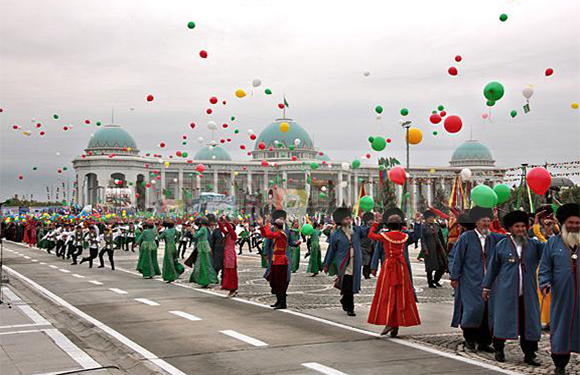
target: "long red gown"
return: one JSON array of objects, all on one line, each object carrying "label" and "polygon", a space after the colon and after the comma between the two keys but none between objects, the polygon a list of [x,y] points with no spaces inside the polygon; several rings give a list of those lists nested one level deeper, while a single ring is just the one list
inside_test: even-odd
[{"label": "long red gown", "polygon": [[222,282],[221,289],[225,290],[234,291],[238,290],[238,283],[237,268],[235,244],[237,236],[231,224],[227,222],[224,224],[220,221],[218,223],[220,231],[224,234],[224,253],[222,277]]},{"label": "long red gown", "polygon": [[413,288],[404,255],[404,250],[408,237],[405,233],[398,231],[393,231],[379,234],[375,233],[378,223],[374,223],[369,233],[369,238],[382,243],[384,248],[385,258],[378,280],[368,320],[369,324],[382,325],[387,325],[392,327],[413,326],[421,324],[415,300]]}]

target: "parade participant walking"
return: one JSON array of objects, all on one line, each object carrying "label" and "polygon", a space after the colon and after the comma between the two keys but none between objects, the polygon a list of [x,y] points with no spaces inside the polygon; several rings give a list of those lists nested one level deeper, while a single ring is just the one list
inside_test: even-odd
[{"label": "parade participant walking", "polygon": [[541,334],[540,309],[537,291],[536,270],[541,258],[544,245],[536,239],[530,239],[527,234],[529,215],[523,211],[514,211],[507,214],[504,218],[504,226],[511,234],[497,243],[482,284],[484,301],[488,301],[493,290],[495,297],[492,326],[493,336],[493,346],[495,350],[495,359],[499,362],[505,362],[504,348],[506,339],[516,339],[520,336],[520,346],[525,355],[524,362],[533,366],[541,365],[536,359],[536,354]]},{"label": "parade participant walking", "polygon": [[92,268],[93,264],[93,260],[97,258],[98,254],[98,249],[100,241],[99,237],[96,231],[96,226],[89,226],[89,232],[85,237],[88,242],[89,246],[89,257],[85,257],[80,261],[80,265],[86,261],[90,262],[89,263],[89,268]]},{"label": "parade participant walking", "polygon": [[159,240],[165,240],[165,246],[162,270],[162,279],[168,283],[175,281],[184,271],[184,266],[179,263],[177,258],[176,239],[177,233],[172,222],[166,224],[166,230],[159,234]]},{"label": "parade participant walking", "polygon": [[[300,246],[290,246],[291,258],[291,272],[294,273],[299,269],[300,263]],[[294,219],[292,223],[292,227],[290,230],[290,235],[292,238],[292,242],[299,243],[300,239],[300,227],[298,219]]]},{"label": "parade participant walking", "polygon": [[[264,248],[268,253],[268,267],[263,277],[269,281],[272,293],[276,295],[276,303],[270,306],[276,309],[285,309],[287,306],[287,297],[286,293],[291,279],[291,260],[290,246],[299,246],[301,243],[295,243],[291,237],[289,231],[284,229],[285,222],[287,215],[285,211],[281,210],[273,211],[272,216],[274,231],[271,231],[269,227],[264,225],[264,221],[260,216],[257,220],[261,233],[263,237],[272,240],[272,245]],[[270,217],[266,216],[265,221],[269,223]]]},{"label": "parade participant walking", "polygon": [[483,300],[482,282],[490,260],[493,256],[496,243],[505,236],[490,232],[491,221],[494,215],[491,209],[474,206],[470,212],[470,220],[475,223],[476,229],[464,232],[456,243],[451,253],[452,258],[450,272],[451,285],[455,289],[452,327],[461,327],[465,341],[464,344],[467,349],[475,350],[477,345],[478,350],[491,353],[496,352],[490,345],[492,341],[489,327],[490,313],[489,305],[493,305],[494,299],[493,293],[489,302]]},{"label": "parade participant walking", "polygon": [[[210,232],[209,242],[211,250],[212,266],[213,266],[217,276],[219,276],[220,271],[222,271],[224,262],[224,235],[220,229],[217,224],[215,215],[209,213],[207,216],[210,224],[208,228]],[[223,272],[222,277],[223,279]]]},{"label": "parade participant walking", "polygon": [[566,373],[565,369],[569,362],[571,352],[580,353],[580,292],[579,277],[580,271],[578,257],[580,245],[580,206],[576,203],[567,203],[558,208],[556,216],[561,225],[561,234],[553,236],[547,243],[541,260],[539,276],[540,289],[544,295],[551,291],[551,301],[550,310],[551,314],[550,327],[551,356],[556,367],[555,374],[561,375]]},{"label": "parade participant walking", "polygon": [[[413,326],[421,324],[415,300],[413,285],[407,261],[405,257],[405,250],[409,242],[409,235],[401,231],[402,227],[402,221],[398,215],[392,215],[387,220],[388,232],[377,233],[382,217],[378,212],[368,235],[371,239],[380,243],[384,250],[385,258],[377,283],[369,315],[368,323],[378,325],[386,325],[381,335],[385,335],[389,333],[392,337],[396,337],[400,326]],[[372,272],[376,275],[376,269]]]},{"label": "parade participant walking", "polygon": [[238,286],[237,265],[235,244],[237,239],[237,236],[233,227],[226,217],[222,216],[218,222],[219,230],[222,232],[224,245],[223,252],[223,268],[221,289],[229,291],[228,298],[232,298],[236,296],[238,292]]},{"label": "parade participant walking", "polygon": [[368,236],[369,229],[353,225],[350,209],[342,207],[336,210],[333,214],[333,218],[335,222],[339,227],[332,233],[324,264],[324,270],[326,274],[335,258],[338,266],[338,275],[335,283],[335,287],[341,290],[341,302],[343,310],[350,316],[356,316],[354,309],[354,294],[360,292],[362,263],[362,256],[360,243],[360,239]]},{"label": "parade participant walking", "polygon": [[179,243],[177,254],[183,259],[188,246],[188,242],[191,240],[190,236],[189,225],[185,223],[184,222],[181,227],[179,239],[178,243]]},{"label": "parade participant walking", "polygon": [[312,277],[316,276],[320,272],[323,270],[323,265],[321,257],[321,250],[319,241],[321,233],[322,233],[317,222],[312,222],[313,231],[310,237],[310,244],[311,242],[309,261],[306,272],[308,273],[312,273]]},{"label": "parade participant walking", "polygon": [[[362,271],[363,277],[366,279],[370,279],[371,269],[371,263],[374,251],[375,243],[368,237],[361,239],[362,263],[363,268]],[[370,229],[374,216],[372,212],[365,212],[362,217],[362,226],[366,227]]]},{"label": "parade participant walking", "polygon": [[104,239],[105,244],[103,248],[99,253],[100,266],[97,268],[104,268],[104,259],[103,257],[105,253],[107,253],[111,267],[111,270],[115,270],[114,261],[114,237],[113,232],[111,227],[105,229],[103,236],[103,241]]},{"label": "parade participant walking", "polygon": [[139,257],[136,269],[143,275],[143,278],[150,279],[161,274],[157,261],[156,255],[157,246],[155,241],[156,233],[154,224],[150,222],[145,224],[142,232],[135,242],[135,246],[140,246],[139,253]]},{"label": "parade participant walking", "polygon": [[448,269],[447,253],[445,247],[445,240],[442,234],[441,229],[439,224],[435,222],[436,215],[432,210],[428,210],[423,213],[423,217],[425,221],[422,232],[421,241],[422,249],[424,256],[425,270],[427,274],[428,287],[431,288],[442,287],[439,281]]},{"label": "parade participant walking", "polygon": [[130,222],[127,229],[125,233],[125,236],[123,240],[123,246],[125,251],[129,251],[130,250],[134,252],[134,248],[133,244],[135,243],[136,236],[136,232],[135,227],[133,222]]},{"label": "parade participant walking", "polygon": [[249,251],[251,254],[252,250],[252,245],[250,239],[250,234],[247,225],[247,223],[243,222],[241,223],[240,224],[240,231],[238,235],[239,250],[238,255],[241,255],[243,246],[247,243],[249,248]]},{"label": "parade participant walking", "polygon": [[196,241],[198,253],[195,263],[193,271],[190,276],[189,282],[193,282],[205,288],[209,287],[210,284],[215,284],[218,282],[215,270],[212,264],[211,257],[211,249],[208,241],[209,233],[209,222],[208,218],[204,216],[200,221],[201,226],[193,235],[195,241]]},{"label": "parade participant walking", "polygon": [[79,224],[75,230],[69,243],[69,247],[68,251],[67,258],[72,258],[73,263],[72,261],[71,265],[76,265],[78,257],[82,255],[83,249],[83,243],[85,238],[82,227]]}]

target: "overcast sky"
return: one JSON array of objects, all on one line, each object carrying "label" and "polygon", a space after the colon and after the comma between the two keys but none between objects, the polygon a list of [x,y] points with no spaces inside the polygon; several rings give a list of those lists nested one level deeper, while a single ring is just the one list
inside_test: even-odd
[{"label": "overcast sky", "polygon": [[[370,135],[381,135],[394,140],[381,155],[404,159],[404,136],[399,124],[401,107],[409,108],[408,118],[423,131],[423,142],[411,148],[411,165],[447,165],[453,150],[471,135],[492,149],[497,165],[509,167],[525,163],[559,162],[579,159],[580,130],[579,111],[571,109],[571,103],[580,101],[580,3],[576,0],[473,0],[343,1],[211,0],[199,1],[59,0],[0,0],[0,58],[1,200],[17,192],[46,198],[46,186],[74,176],[70,161],[84,151],[97,120],[109,124],[113,105],[116,113],[115,122],[125,127],[133,136],[142,152],[160,152],[159,141],[167,144],[163,154],[185,149],[192,155],[200,146],[196,137],[211,138],[206,126],[209,119],[220,124],[236,117],[228,130],[218,132],[217,137],[230,136],[234,126],[242,130],[227,147],[234,158],[247,159],[238,145],[251,143],[245,131],[251,128],[257,133],[281,114],[277,106],[285,92],[290,107],[287,113],[313,135],[315,144],[333,159],[349,161],[371,151],[374,163],[380,154],[372,151],[367,140]],[[442,126],[429,124],[429,114],[440,104],[464,120],[462,132],[449,135]],[[482,121],[481,114],[488,111],[482,92],[486,83],[495,80],[504,84],[507,93],[491,110],[491,121]],[[522,88],[532,83],[536,91],[530,101],[531,112],[524,116]],[[236,99],[233,92],[240,87],[250,92],[253,78],[261,78],[262,86],[244,99]],[[373,108],[379,104],[384,107],[383,120],[377,121]],[[211,106],[208,98],[214,95],[228,104]],[[446,72],[451,65],[460,71],[454,78]],[[190,138],[187,147],[180,144],[184,133]],[[30,125],[33,118],[43,126],[39,130]],[[72,123],[75,129],[64,132],[61,126]],[[544,70],[554,68],[553,76],[545,78]],[[505,23],[498,20],[503,12],[510,17]],[[204,113],[210,106],[216,109],[211,117]],[[194,31],[186,28],[189,21],[197,23]],[[208,51],[208,59],[198,57],[201,50]],[[144,99],[150,93],[156,97],[150,104]],[[513,120],[508,112],[516,108],[518,116]],[[57,168],[68,167],[68,173],[57,174]],[[263,89],[270,88],[274,95],[265,96]],[[453,60],[458,54],[464,58],[459,64]],[[22,135],[22,130],[32,130],[32,136]],[[198,125],[193,131],[188,125],[193,121]],[[23,129],[12,131],[15,123]]]}]

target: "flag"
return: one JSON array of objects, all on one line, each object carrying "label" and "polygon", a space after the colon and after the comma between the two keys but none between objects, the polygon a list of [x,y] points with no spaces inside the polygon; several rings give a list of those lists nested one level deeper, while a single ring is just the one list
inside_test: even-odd
[{"label": "flag", "polygon": [[289,104],[284,96],[284,106],[288,108],[289,108]]},{"label": "flag", "polygon": [[360,216],[358,215],[363,213],[362,212],[360,209],[360,201],[362,197],[366,196],[366,191],[364,182],[362,182],[359,191],[359,193],[357,201],[355,208],[355,216]]},{"label": "flag", "polygon": [[527,114],[529,111],[530,113],[530,107],[528,102],[527,104],[523,106],[524,113]]}]

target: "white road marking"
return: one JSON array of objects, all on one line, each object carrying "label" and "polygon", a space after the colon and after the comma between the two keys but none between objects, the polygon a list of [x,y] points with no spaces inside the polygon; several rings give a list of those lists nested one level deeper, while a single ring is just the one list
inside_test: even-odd
[{"label": "white road marking", "polygon": [[33,287],[50,299],[69,310],[78,316],[89,322],[107,334],[113,337],[126,346],[137,352],[148,361],[172,375],[188,375],[161,359],[154,354],[103,323],[80,310],[55,294],[51,292],[37,283],[7,266],[4,266],[7,271],[13,275],[19,278]]},{"label": "white road marking", "polygon": [[38,260],[34,259],[32,259],[32,262],[38,262]]},{"label": "white road marking", "polygon": [[74,360],[81,366],[85,369],[101,367],[101,365],[95,361],[88,355],[69,340],[66,336],[56,329],[46,329],[45,332],[54,342]]},{"label": "white road marking", "polygon": [[19,304],[18,307],[22,312],[26,315],[35,323],[41,325],[50,325],[51,323],[42,317],[38,312],[33,309],[28,305],[24,304]]},{"label": "white road marking", "polygon": [[318,363],[312,362],[310,363],[303,363],[302,366],[306,367],[326,375],[348,375],[345,373],[326,366],[320,364]]},{"label": "white road marking", "polygon": [[64,273],[69,273],[72,271],[64,269],[60,269],[58,270]]},{"label": "white road marking", "polygon": [[98,281],[93,280],[89,280],[89,282],[95,285],[103,285],[103,283]]},{"label": "white road marking", "polygon": [[80,278],[84,278],[85,276],[77,274],[72,274],[73,277]]},{"label": "white road marking", "polygon": [[17,334],[34,333],[39,332],[43,332],[46,330],[44,329],[37,329],[35,330],[28,330],[16,331],[4,332],[0,332],[0,335],[6,335]]},{"label": "white road marking", "polygon": [[45,262],[41,262],[38,264],[42,265],[46,265],[46,263]]},{"label": "white road marking", "polygon": [[109,290],[118,294],[128,294],[128,292],[117,288],[109,288]]},{"label": "white road marking", "polygon": [[7,287],[2,287],[2,291],[11,301],[12,302],[20,302],[22,301],[12,290]]},{"label": "white road marking", "polygon": [[148,299],[142,298],[135,298],[136,301],[146,304],[150,306],[159,306],[159,303],[152,301]]},{"label": "white road marking", "polygon": [[27,256],[22,256],[26,259],[31,259],[31,257]]},{"label": "white road marking", "polygon": [[54,265],[49,265],[50,268],[57,269],[58,267]]},{"label": "white road marking", "polygon": [[35,323],[32,323],[28,324],[22,324],[14,325],[0,326],[0,329],[10,329],[28,327],[42,326],[51,325],[49,324],[43,324]]},{"label": "white road marking", "polygon": [[198,321],[202,319],[200,318],[195,316],[181,311],[168,311],[173,314],[187,319],[193,321]]},{"label": "white road marking", "polygon": [[232,330],[224,330],[219,332],[221,333],[231,337],[247,343],[252,345],[258,347],[268,346],[268,344],[264,342],[242,334]]}]

